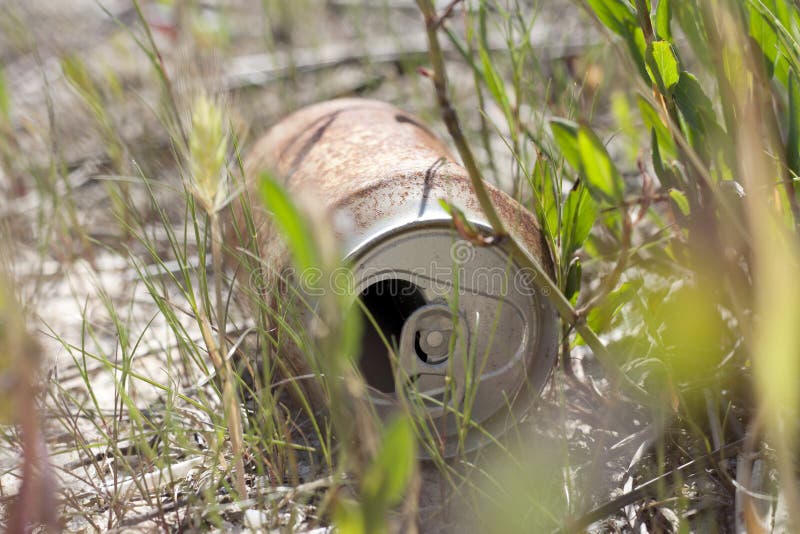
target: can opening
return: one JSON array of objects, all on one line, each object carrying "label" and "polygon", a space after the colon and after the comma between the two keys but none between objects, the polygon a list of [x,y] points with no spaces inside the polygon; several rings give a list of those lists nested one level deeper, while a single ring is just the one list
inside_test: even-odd
[{"label": "can opening", "polygon": [[381,331],[377,330],[368,317],[363,316],[363,330],[359,360],[359,367],[368,385],[381,392],[389,394],[395,392],[395,380],[388,348],[381,337],[381,333],[395,351],[399,345],[403,326],[412,313],[427,303],[421,288],[415,284],[406,280],[392,278],[379,281],[367,287],[361,292],[360,297],[365,307],[372,316]]}]

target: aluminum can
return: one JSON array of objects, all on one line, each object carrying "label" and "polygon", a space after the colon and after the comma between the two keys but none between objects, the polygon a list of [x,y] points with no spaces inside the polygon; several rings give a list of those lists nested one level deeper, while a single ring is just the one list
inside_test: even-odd
[{"label": "aluminum can", "polygon": [[[384,417],[397,409],[400,392],[413,398],[441,441],[440,449],[448,456],[458,449],[455,437],[466,416],[483,430],[472,431],[463,447],[474,449],[518,420],[540,394],[556,358],[559,325],[554,309],[534,285],[535,272],[513,260],[505,243],[478,247],[457,230],[452,217],[441,201],[458,208],[471,225],[487,234],[491,231],[466,172],[446,147],[419,119],[383,102],[360,99],[338,99],[303,108],[278,123],[256,145],[244,163],[253,205],[259,205],[253,184],[266,168],[280,177],[293,197],[312,198],[333,228],[352,271],[353,288],[378,326],[366,319],[359,362],[374,408]],[[535,217],[508,195],[487,183],[490,196],[509,233],[533,260],[552,273],[553,263]],[[276,245],[266,212],[256,216],[260,254],[278,270],[287,262],[285,251]],[[302,360],[287,347],[283,353],[292,360]]]}]

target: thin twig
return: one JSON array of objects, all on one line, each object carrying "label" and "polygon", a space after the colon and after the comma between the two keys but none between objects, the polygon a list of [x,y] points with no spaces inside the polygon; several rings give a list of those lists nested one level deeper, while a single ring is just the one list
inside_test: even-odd
[{"label": "thin twig", "polygon": [[205,315],[201,315],[199,324],[210,357],[218,374],[221,375],[223,388],[223,406],[228,427],[232,453],[234,457],[234,482],[235,488],[240,498],[245,498],[247,494],[243,456],[243,437],[241,417],[237,395],[235,389],[232,366],[229,359],[223,360],[216,345],[208,319]]},{"label": "thin twig", "polygon": [[658,194],[646,195],[641,195],[625,199],[616,205],[611,206],[600,210],[601,213],[608,213],[623,208],[628,208],[638,206],[642,206],[669,201],[672,197],[667,193],[656,193]]},{"label": "thin twig", "polygon": [[434,29],[438,30],[447,18],[451,16],[453,9],[463,0],[452,0],[448,5],[443,11],[442,15],[438,17],[437,21],[436,21]]}]

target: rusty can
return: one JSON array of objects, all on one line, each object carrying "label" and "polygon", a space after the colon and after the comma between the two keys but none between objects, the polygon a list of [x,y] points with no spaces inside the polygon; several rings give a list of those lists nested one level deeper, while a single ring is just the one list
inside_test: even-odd
[{"label": "rusty can", "polygon": [[[396,409],[400,389],[416,398],[436,428],[446,455],[456,451],[455,435],[462,419],[453,413],[465,413],[486,432],[471,432],[465,447],[479,447],[486,435],[498,435],[533,402],[545,384],[557,352],[558,325],[555,311],[532,282],[535,272],[513,261],[505,244],[475,246],[456,231],[453,220],[440,199],[460,209],[467,220],[480,230],[491,231],[464,168],[454,159],[445,145],[416,118],[384,102],[358,99],[340,99],[313,105],[294,113],[273,127],[257,144],[244,164],[251,185],[262,170],[268,169],[282,177],[291,194],[316,197],[335,231],[352,268],[354,288],[381,331],[370,321],[365,321],[359,365],[378,414],[385,415]],[[490,195],[511,236],[536,261],[552,272],[552,261],[534,216],[506,194],[487,184]],[[280,262],[270,237],[262,237],[259,250],[271,263]]]}]

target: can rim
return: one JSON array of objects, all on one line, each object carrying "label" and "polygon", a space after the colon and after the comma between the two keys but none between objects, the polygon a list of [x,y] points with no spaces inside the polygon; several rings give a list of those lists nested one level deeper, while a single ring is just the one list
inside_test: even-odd
[{"label": "can rim", "polygon": [[[527,365],[526,377],[508,400],[508,410],[499,409],[485,419],[474,423],[481,428],[472,427],[468,432],[460,452],[471,452],[496,442],[499,438],[513,427],[515,421],[519,421],[533,409],[551,374],[557,351],[558,330],[558,322],[556,310],[549,301],[537,292],[531,300],[536,309],[533,314],[538,322],[536,339],[532,339],[531,354],[535,354],[537,359],[544,359],[550,362],[546,365]],[[427,229],[456,231],[450,217],[441,216],[414,220],[398,225],[390,225],[380,229],[372,235],[364,236],[357,245],[353,246],[343,259],[350,265],[354,265],[372,250],[401,235]],[[425,442],[420,449],[420,458],[425,460],[434,458],[438,456],[451,457],[459,453],[459,444],[453,439],[447,439],[444,444],[444,451],[435,452],[429,449],[436,444]],[[490,232],[491,228],[485,222],[470,216],[467,220],[480,231]],[[529,262],[537,261],[524,246],[520,247]],[[380,403],[386,403],[388,395],[382,393]],[[518,261],[511,260],[515,268],[521,269]],[[505,248],[504,244],[490,245]],[[400,401],[395,401],[395,405],[400,405]],[[370,402],[374,400],[370,394]]]}]

